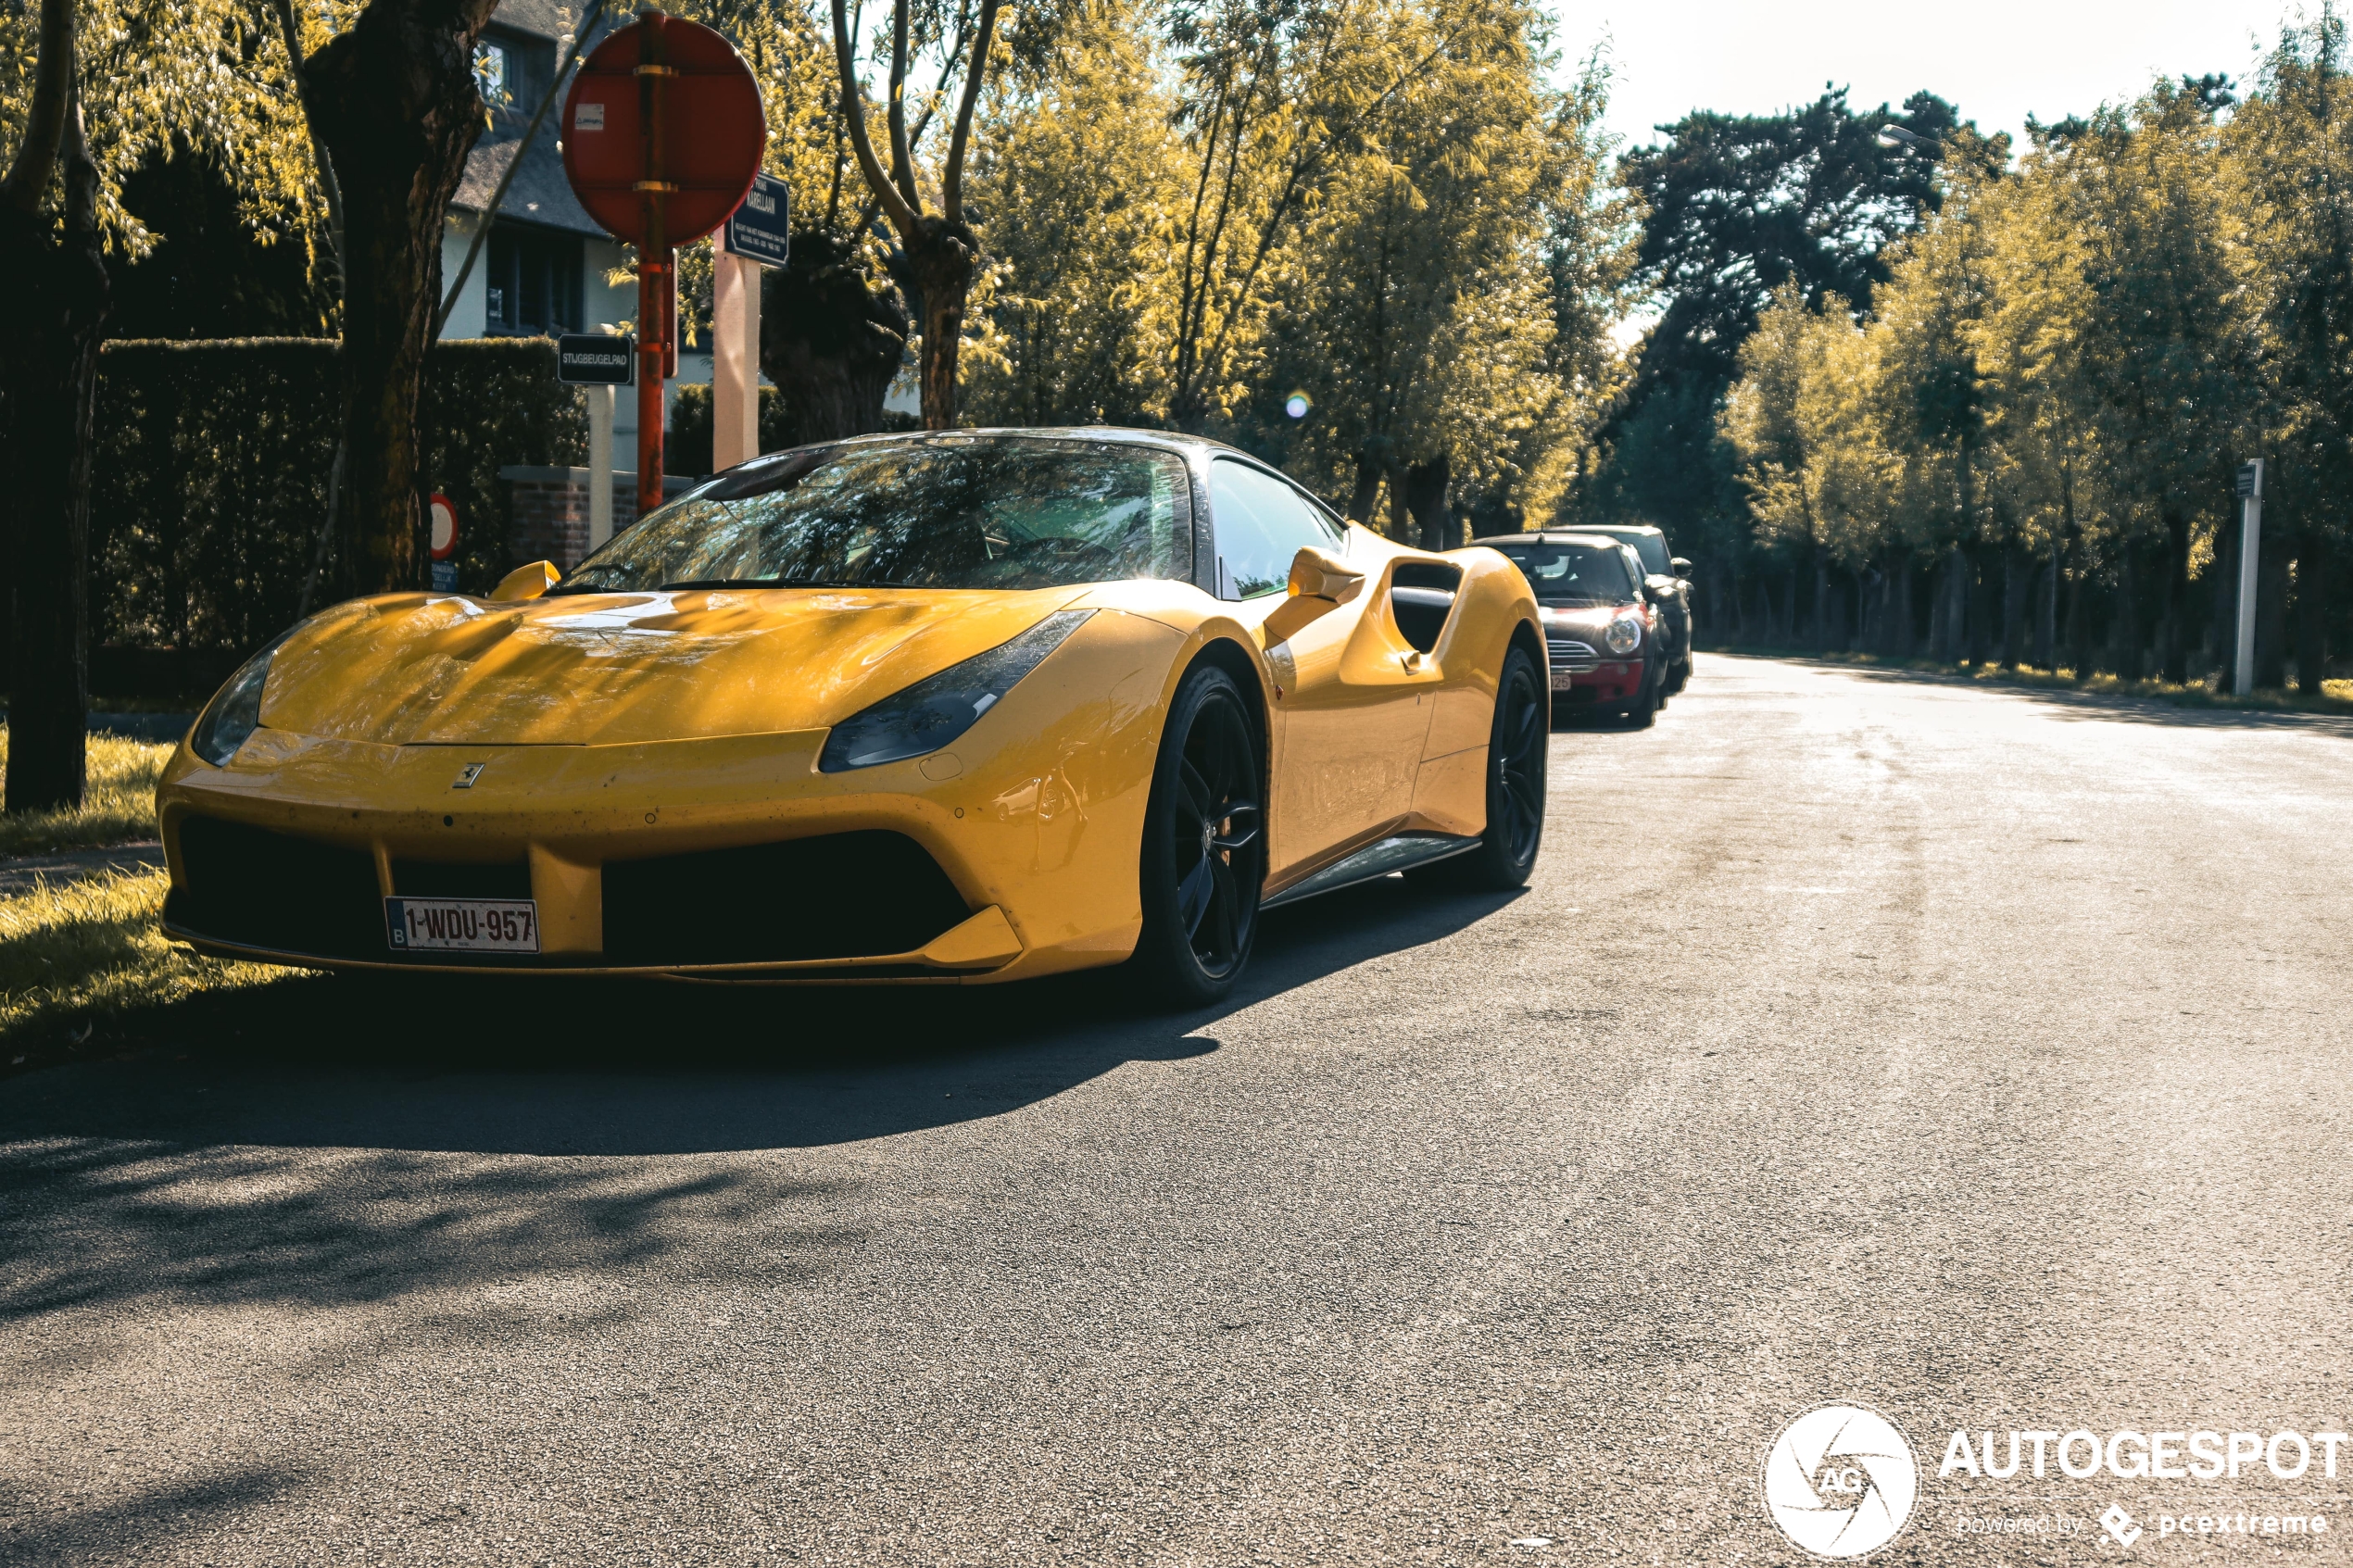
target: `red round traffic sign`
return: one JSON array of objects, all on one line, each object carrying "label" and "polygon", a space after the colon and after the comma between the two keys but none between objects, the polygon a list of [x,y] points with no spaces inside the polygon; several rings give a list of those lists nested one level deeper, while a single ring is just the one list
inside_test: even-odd
[{"label": "red round traffic sign", "polygon": [[618,238],[644,245],[657,199],[664,246],[684,245],[717,228],[744,199],[764,157],[765,123],[757,85],[747,65],[721,34],[698,23],[651,11],[607,37],[582,64],[568,93],[561,124],[562,160],[573,189],[590,216]]},{"label": "red round traffic sign", "polygon": [[459,544],[459,530],[457,511],[449,497],[435,492],[429,499],[430,536],[430,558],[437,561],[451,559],[457,552]]}]

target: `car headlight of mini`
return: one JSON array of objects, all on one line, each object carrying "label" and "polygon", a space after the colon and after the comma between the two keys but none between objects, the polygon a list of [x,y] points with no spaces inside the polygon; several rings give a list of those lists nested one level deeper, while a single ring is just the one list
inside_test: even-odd
[{"label": "car headlight of mini", "polygon": [[1611,653],[1621,656],[1630,654],[1638,648],[1642,640],[1642,629],[1639,620],[1632,616],[1620,616],[1610,622],[1604,633],[1604,643]]},{"label": "car headlight of mini", "polygon": [[206,707],[190,734],[189,744],[195,755],[216,768],[225,767],[258,727],[263,693],[274,655],[293,632],[289,628],[242,665]]},{"label": "car headlight of mini", "polygon": [[956,740],[1093,613],[1090,609],[1052,613],[1014,639],[924,679],[834,726],[821,755],[820,771],[835,772],[914,758],[933,752]]}]

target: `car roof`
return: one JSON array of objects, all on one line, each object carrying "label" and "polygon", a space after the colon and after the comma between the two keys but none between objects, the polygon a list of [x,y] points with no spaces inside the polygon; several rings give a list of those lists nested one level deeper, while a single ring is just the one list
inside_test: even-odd
[{"label": "car roof", "polygon": [[1234,456],[1265,467],[1264,461],[1224,442],[1178,432],[1131,427],[1079,426],[1076,427],[961,427],[949,431],[920,430],[874,433],[830,441],[812,442],[809,445],[837,446],[949,437],[988,437],[1054,440],[1114,441],[1190,453],[1213,453]]},{"label": "car roof", "polygon": [[1549,544],[1573,544],[1604,548],[1621,547],[1625,542],[1596,530],[1554,531],[1547,530],[1515,534],[1494,535],[1474,540],[1475,544],[1492,546],[1510,542],[1538,542]]}]

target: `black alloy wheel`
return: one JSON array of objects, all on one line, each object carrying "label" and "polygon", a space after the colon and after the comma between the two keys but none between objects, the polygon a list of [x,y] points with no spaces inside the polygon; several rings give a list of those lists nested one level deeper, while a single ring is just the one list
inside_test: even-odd
[{"label": "black alloy wheel", "polygon": [[1245,967],[1254,937],[1265,871],[1264,776],[1256,722],[1233,678],[1213,666],[1190,673],[1173,704],[1148,806],[1140,866],[1144,924],[1133,963],[1164,999],[1182,1007],[1204,1006],[1223,998]]},{"label": "black alloy wheel", "polygon": [[1409,879],[1426,884],[1467,890],[1501,891],[1523,885],[1531,874],[1541,843],[1547,795],[1547,770],[1551,726],[1538,666],[1524,649],[1515,647],[1507,656],[1498,689],[1487,763],[1487,824],[1478,848],[1408,872]]}]

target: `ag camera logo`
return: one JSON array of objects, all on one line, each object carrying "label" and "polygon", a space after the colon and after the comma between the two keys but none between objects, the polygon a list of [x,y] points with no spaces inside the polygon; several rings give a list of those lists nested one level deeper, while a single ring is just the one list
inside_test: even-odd
[{"label": "ag camera logo", "polygon": [[1906,1523],[1917,1498],[1919,1473],[1912,1449],[1899,1430],[1878,1413],[1857,1406],[1832,1404],[1812,1410],[1793,1419],[1774,1440],[1765,1462],[1764,1487],[1768,1511],[1791,1542],[1818,1557],[1838,1560],[1862,1557],[1892,1540]]}]

